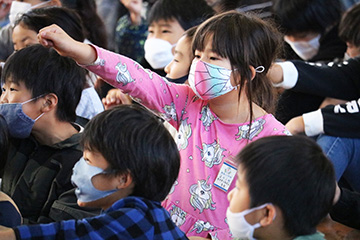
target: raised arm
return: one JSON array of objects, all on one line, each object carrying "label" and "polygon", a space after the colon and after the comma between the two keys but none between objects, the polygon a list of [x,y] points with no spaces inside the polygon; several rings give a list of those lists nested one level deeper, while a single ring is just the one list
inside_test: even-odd
[{"label": "raised arm", "polygon": [[303,62],[304,61],[288,61],[281,63],[274,64],[267,75],[276,87],[282,87],[286,89],[292,89],[299,92],[325,97],[330,97],[348,100],[357,99],[360,95],[360,58],[356,58],[340,63],[330,63],[326,65]]},{"label": "raised arm", "polygon": [[48,47],[52,47],[62,56],[66,56],[74,59],[78,63],[82,65],[88,65],[93,63],[96,59],[96,52],[94,48],[87,44],[77,41],[72,38],[62,29],[58,25],[53,24],[40,30],[38,36],[39,41],[43,46]]}]

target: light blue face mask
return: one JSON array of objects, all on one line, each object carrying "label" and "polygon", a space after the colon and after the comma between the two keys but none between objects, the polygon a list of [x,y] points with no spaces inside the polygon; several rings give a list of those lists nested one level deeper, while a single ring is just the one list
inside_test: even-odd
[{"label": "light blue face mask", "polygon": [[3,116],[7,123],[10,136],[14,138],[19,138],[21,139],[29,137],[33,127],[35,123],[44,113],[40,115],[35,119],[33,119],[28,116],[23,112],[22,105],[23,105],[36,99],[44,95],[35,98],[33,98],[22,103],[6,103],[0,104],[0,114]]},{"label": "light blue face mask", "polygon": [[79,201],[84,202],[91,202],[105,197],[117,191],[117,189],[103,191],[96,189],[92,183],[92,178],[96,175],[104,173],[103,169],[87,164],[83,157],[75,164],[71,178],[71,181],[76,187],[75,193]]}]

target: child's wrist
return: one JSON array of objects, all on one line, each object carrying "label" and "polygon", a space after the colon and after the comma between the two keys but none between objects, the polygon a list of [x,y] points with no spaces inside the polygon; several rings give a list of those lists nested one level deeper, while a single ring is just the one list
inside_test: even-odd
[{"label": "child's wrist", "polygon": [[76,55],[71,57],[80,65],[90,65],[94,63],[96,61],[97,57],[97,53],[95,48],[90,44],[88,44],[82,43],[74,47],[78,49],[74,52],[78,52],[81,53]]}]

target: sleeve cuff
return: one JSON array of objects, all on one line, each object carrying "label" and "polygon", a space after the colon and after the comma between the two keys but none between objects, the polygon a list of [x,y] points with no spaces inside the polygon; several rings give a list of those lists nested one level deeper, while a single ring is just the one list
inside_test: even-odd
[{"label": "sleeve cuff", "polygon": [[99,47],[98,47],[90,42],[89,43],[85,42],[83,43],[86,43],[92,47],[93,47],[96,52],[97,56],[96,60],[92,63],[86,65],[78,64],[80,66],[85,68],[91,66],[101,66],[105,63],[104,62],[100,57],[99,54],[100,52]]},{"label": "sleeve cuff", "polygon": [[322,113],[320,108],[318,110],[308,113],[302,114],[305,128],[305,134],[308,136],[314,136],[324,133],[324,122]]},{"label": "sleeve cuff", "polygon": [[295,66],[292,62],[288,61],[284,61],[286,62],[282,62],[276,63],[280,65],[283,71],[283,80],[282,82],[277,84],[273,84],[274,87],[281,87],[286,89],[290,89],[293,88],[296,84],[298,80],[298,72]]}]

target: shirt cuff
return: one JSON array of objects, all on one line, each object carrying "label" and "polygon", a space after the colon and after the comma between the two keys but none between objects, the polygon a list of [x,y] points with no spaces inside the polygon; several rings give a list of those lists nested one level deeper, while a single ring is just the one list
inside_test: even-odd
[{"label": "shirt cuff", "polygon": [[292,62],[288,61],[284,61],[286,62],[278,62],[277,65],[278,63],[281,67],[283,72],[283,81],[279,83],[275,84],[272,85],[275,87],[281,87],[286,89],[290,89],[294,87],[296,84],[298,80],[298,72],[295,66]]},{"label": "shirt cuff", "polygon": [[320,108],[318,110],[308,113],[302,114],[305,127],[305,134],[308,136],[315,136],[324,133],[324,123],[323,116]]},{"label": "shirt cuff", "polygon": [[103,61],[104,60],[100,59],[99,55],[99,51],[98,47],[90,42],[89,43],[85,42],[86,40],[83,42],[85,43],[92,47],[96,52],[97,56],[96,60],[92,63],[86,65],[80,64],[78,62],[78,65],[85,68],[89,66],[98,66],[103,65]]}]

